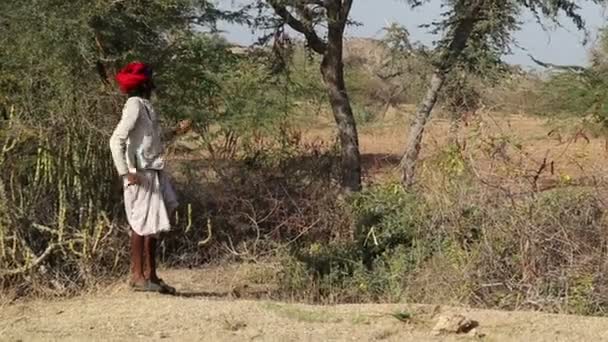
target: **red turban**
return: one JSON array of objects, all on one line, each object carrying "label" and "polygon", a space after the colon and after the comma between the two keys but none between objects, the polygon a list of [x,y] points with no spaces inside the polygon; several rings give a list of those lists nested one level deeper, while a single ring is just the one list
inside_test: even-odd
[{"label": "red turban", "polygon": [[144,63],[138,62],[134,62],[127,65],[117,74],[115,78],[119,85],[121,91],[128,94],[132,92],[151,79],[152,71],[150,67]]}]

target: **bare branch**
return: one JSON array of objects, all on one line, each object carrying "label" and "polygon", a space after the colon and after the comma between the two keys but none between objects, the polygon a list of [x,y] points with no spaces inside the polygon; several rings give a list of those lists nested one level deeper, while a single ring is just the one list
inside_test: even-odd
[{"label": "bare branch", "polygon": [[586,71],[587,70],[583,67],[575,65],[558,65],[546,62],[540,61],[530,54],[527,55],[532,59],[532,61],[535,63],[545,68],[551,68],[559,70],[564,70],[576,72],[578,73]]}]

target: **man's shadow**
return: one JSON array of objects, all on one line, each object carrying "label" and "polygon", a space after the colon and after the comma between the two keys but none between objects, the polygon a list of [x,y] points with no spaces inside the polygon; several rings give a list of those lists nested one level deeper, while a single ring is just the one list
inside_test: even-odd
[{"label": "man's shadow", "polygon": [[202,291],[178,291],[172,295],[176,297],[189,298],[226,298],[241,299],[245,298],[254,299],[270,298],[272,293],[266,289],[267,290],[254,290],[247,287],[243,288],[236,288],[231,291],[222,292]]},{"label": "man's shadow", "polygon": [[233,296],[234,295],[230,292],[219,292],[199,291],[178,291],[174,294],[172,294],[172,296],[184,298],[225,298]]}]

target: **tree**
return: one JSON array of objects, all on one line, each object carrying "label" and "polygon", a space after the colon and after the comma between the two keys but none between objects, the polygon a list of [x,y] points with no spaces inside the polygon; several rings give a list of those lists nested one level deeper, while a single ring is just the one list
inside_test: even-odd
[{"label": "tree", "polygon": [[[434,67],[426,93],[417,110],[414,121],[410,129],[406,150],[401,162],[402,170],[402,180],[405,186],[410,186],[414,184],[415,169],[425,128],[449,72],[460,62],[474,67],[476,62],[483,59],[474,58],[484,54],[499,56],[509,51],[509,47],[512,42],[512,33],[519,28],[518,16],[526,9],[532,12],[540,24],[542,15],[557,23],[561,12],[572,20],[578,29],[584,29],[584,21],[578,12],[580,8],[576,1],[566,0],[444,0],[448,9],[443,15],[443,20],[433,24],[436,33],[442,33],[443,37],[434,52],[433,63]],[[604,0],[587,0],[589,2],[600,3]]]},{"label": "tree", "polygon": [[541,88],[543,101],[542,110],[555,113],[565,113],[591,119],[603,133],[606,140],[606,149],[608,150],[608,105],[608,31],[605,27],[599,30],[599,40],[591,50],[590,58],[588,67],[584,67],[572,65],[558,65],[538,60],[530,56],[535,63],[551,71],[550,77]]},{"label": "tree", "polygon": [[[280,30],[285,24],[304,36],[308,47],[318,54],[322,56],[320,70],[325,84],[333,114],[337,125],[341,147],[341,154],[342,187],[348,191],[357,191],[361,189],[361,162],[357,129],[344,78],[343,53],[343,38],[345,29],[349,21],[349,14],[354,0],[266,0],[265,4],[269,5],[278,18],[275,28]],[[318,31],[318,27],[325,23],[328,38],[323,39]]]}]

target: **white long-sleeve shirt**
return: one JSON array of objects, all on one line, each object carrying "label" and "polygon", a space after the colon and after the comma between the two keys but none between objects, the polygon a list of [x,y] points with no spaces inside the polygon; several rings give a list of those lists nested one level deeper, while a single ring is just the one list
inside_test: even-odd
[{"label": "white long-sleeve shirt", "polygon": [[119,175],[123,176],[130,172],[146,169],[160,170],[164,169],[163,148],[161,137],[161,133],[160,121],[149,100],[138,97],[130,97],[125,104],[123,110],[121,119],[113,133],[110,142],[110,147],[114,163]]}]

